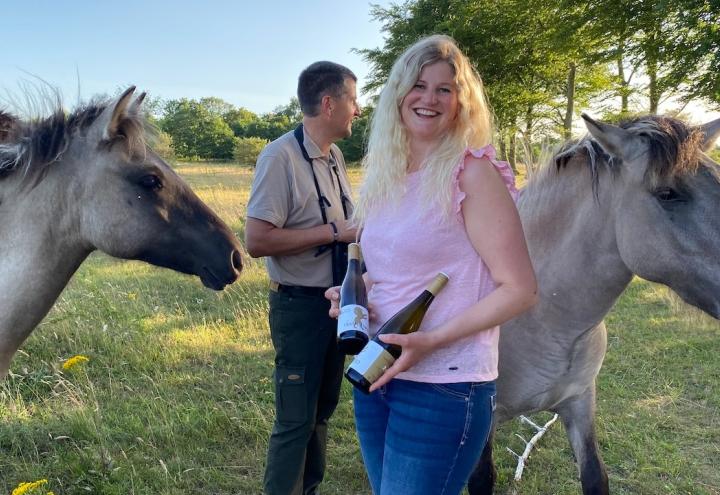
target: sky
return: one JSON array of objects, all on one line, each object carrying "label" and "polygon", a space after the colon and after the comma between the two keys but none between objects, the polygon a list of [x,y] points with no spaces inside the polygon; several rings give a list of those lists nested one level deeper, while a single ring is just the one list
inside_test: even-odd
[{"label": "sky", "polygon": [[[65,106],[72,107],[79,100],[84,101],[97,94],[111,95],[132,84],[152,95],[166,99],[214,96],[257,113],[265,113],[288,103],[295,94],[298,74],[308,65],[319,60],[329,60],[348,66],[358,77],[358,88],[364,86],[370,68],[353,49],[379,48],[383,45],[380,23],[372,20],[370,2],[366,0],[201,0],[125,0],[121,2],[78,0],[7,0],[3,9],[3,53],[0,59],[0,106],[11,105],[22,99],[23,87],[37,83],[39,78],[60,90]],[[374,5],[389,6],[391,0],[371,0]]]},{"label": "sky", "polygon": [[[261,114],[287,104],[296,92],[297,77],[303,68],[317,60],[330,60],[348,66],[358,77],[358,89],[364,86],[371,68],[353,49],[381,48],[384,43],[381,24],[371,18],[371,4],[387,7],[402,0],[172,0],[124,0],[120,2],[97,0],[4,0],[2,17],[4,45],[0,59],[0,106],[23,113],[23,88],[43,81],[60,90],[67,109],[96,95],[114,95],[131,85],[162,99],[218,97],[236,106]],[[720,117],[720,112],[710,112],[693,103],[686,109],[696,123]],[[678,106],[667,103],[661,112]],[[359,91],[360,103],[368,98]]]}]

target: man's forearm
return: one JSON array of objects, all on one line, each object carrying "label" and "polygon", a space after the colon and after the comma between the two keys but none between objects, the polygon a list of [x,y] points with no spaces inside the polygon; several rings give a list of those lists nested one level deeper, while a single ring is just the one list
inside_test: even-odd
[{"label": "man's forearm", "polygon": [[332,242],[334,237],[332,227],[328,224],[323,224],[318,226],[304,229],[290,229],[273,227],[258,229],[254,232],[252,227],[246,231],[246,244],[249,254],[253,257],[294,255]]}]

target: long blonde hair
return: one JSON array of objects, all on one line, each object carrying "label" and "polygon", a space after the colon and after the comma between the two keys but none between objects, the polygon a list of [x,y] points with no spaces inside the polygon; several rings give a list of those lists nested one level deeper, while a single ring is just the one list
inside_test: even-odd
[{"label": "long blonde hair", "polygon": [[408,163],[409,143],[407,132],[401,117],[401,107],[403,100],[416,83],[423,67],[441,61],[447,62],[454,71],[458,95],[458,114],[453,126],[438,146],[422,165],[423,173],[422,193],[427,207],[439,206],[449,214],[451,207],[453,171],[466,147],[478,148],[489,144],[492,138],[492,117],[480,77],[451,37],[443,35],[433,35],[420,40],[408,48],[397,60],[392,68],[387,82],[381,93],[371,121],[367,153],[363,161],[365,178],[354,214],[355,220],[361,225],[372,209],[385,202],[401,196]]}]

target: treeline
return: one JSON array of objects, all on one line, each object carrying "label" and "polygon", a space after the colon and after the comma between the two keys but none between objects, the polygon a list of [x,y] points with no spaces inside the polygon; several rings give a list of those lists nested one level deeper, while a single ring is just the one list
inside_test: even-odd
[{"label": "treeline", "polygon": [[[289,103],[265,114],[256,114],[244,108],[239,108],[219,98],[208,97],[197,100],[189,99],[181,99],[165,101],[154,101],[151,105],[151,110],[154,115],[156,126],[162,131],[155,147],[161,154],[182,159],[233,159],[245,164],[253,164],[259,153],[266,144],[294,128],[301,122],[302,116],[297,98],[292,98]],[[349,138],[337,143],[348,162],[361,160],[363,152],[363,139],[368,119],[367,114],[353,121],[353,135]]]},{"label": "treeline", "polygon": [[[716,0],[408,0],[388,7],[374,6],[371,15],[383,25],[384,47],[359,50],[371,67],[370,82],[361,90],[372,95],[384,84],[393,62],[405,48],[425,34],[444,33],[454,37],[482,76],[495,115],[500,153],[514,165],[519,150],[533,150],[541,139],[561,140],[570,136],[580,111],[591,111],[595,117],[613,121],[640,113],[656,113],[663,102],[665,113],[681,114],[688,102],[695,101],[720,110],[720,3]],[[172,148],[179,157],[220,158],[242,157],[244,153],[292,129],[301,118],[296,99],[268,114],[258,115],[215,98],[198,100],[173,100],[164,105],[159,127],[172,138]],[[363,117],[355,122],[353,137],[339,144],[349,162],[361,159],[370,110],[365,109]]]},{"label": "treeline", "polygon": [[720,109],[720,3],[715,0],[416,0],[386,7],[374,6],[373,17],[382,23],[386,43],[381,48],[361,51],[372,67],[370,89],[380,87],[386,79],[393,61],[410,44],[423,35],[443,33],[455,38],[483,78],[499,131],[497,138],[502,154],[513,162],[521,140],[528,149],[540,137],[568,138],[579,111],[592,110],[596,117],[614,121],[637,113],[657,113],[660,103],[673,101],[675,113],[680,113],[689,101],[698,101]]}]

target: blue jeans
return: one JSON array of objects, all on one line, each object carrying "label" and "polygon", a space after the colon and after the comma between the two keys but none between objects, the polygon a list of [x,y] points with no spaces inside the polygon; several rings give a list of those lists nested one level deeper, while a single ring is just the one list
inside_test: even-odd
[{"label": "blue jeans", "polygon": [[368,396],[354,389],[355,420],[363,458],[374,495],[456,495],[462,491],[487,441],[495,405],[495,382],[434,384],[395,379]]}]

